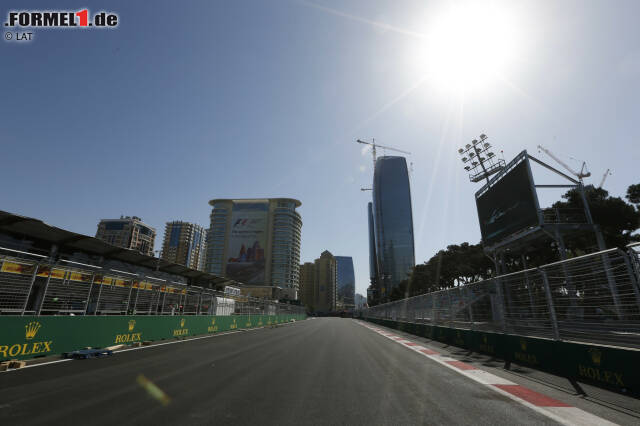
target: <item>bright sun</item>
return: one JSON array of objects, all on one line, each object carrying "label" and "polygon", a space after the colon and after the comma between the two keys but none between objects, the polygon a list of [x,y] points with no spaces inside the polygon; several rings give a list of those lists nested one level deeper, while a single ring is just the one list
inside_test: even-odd
[{"label": "bright sun", "polygon": [[420,53],[416,55],[420,67],[427,73],[427,78],[442,89],[467,91],[481,89],[505,76],[514,61],[518,42],[514,19],[505,10],[476,3],[453,6],[434,19],[426,32],[426,43],[422,44]]}]

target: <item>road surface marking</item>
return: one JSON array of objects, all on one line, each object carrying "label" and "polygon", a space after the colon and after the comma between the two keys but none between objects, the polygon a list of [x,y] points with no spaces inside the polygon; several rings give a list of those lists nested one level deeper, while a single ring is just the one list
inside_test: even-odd
[{"label": "road surface marking", "polygon": [[[399,341],[400,337],[395,335],[391,337],[371,327],[366,323],[361,321],[355,322],[386,337],[395,342],[426,357],[495,391],[519,403],[564,425],[601,426],[614,426],[615,424],[595,415],[524,387],[508,380],[476,368],[447,356],[443,356],[434,351],[418,346],[409,346]],[[463,364],[472,368],[459,368]]]},{"label": "road surface marking", "polygon": [[477,369],[477,368],[469,364],[465,363],[461,361],[447,361],[448,363],[449,364],[462,370],[472,370]]},{"label": "road surface marking", "polygon": [[569,405],[519,385],[501,384],[495,384],[493,385],[520,398],[534,405],[542,407],[571,407]]}]

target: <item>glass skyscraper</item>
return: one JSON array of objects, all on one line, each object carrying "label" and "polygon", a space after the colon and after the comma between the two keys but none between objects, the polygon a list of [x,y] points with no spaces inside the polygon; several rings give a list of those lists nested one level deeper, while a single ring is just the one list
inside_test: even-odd
[{"label": "glass skyscraper", "polygon": [[352,307],[355,303],[355,277],[352,257],[342,256],[335,256],[337,271],[337,298],[344,307]]},{"label": "glass skyscraper", "polygon": [[415,265],[414,240],[410,188],[407,165],[404,157],[392,156],[385,156],[377,158],[375,166],[373,188],[373,202],[372,207],[375,243],[375,252],[378,277],[377,284],[378,296],[385,296],[402,281],[408,278],[409,273]]}]

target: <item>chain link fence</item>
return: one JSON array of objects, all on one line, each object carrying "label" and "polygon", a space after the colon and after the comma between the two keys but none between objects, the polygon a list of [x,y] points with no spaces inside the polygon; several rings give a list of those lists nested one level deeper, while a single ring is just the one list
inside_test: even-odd
[{"label": "chain link fence", "polygon": [[35,261],[15,257],[0,255],[0,315],[196,315],[260,315],[305,314],[305,307],[243,296],[231,295],[210,289],[187,285],[149,276],[141,277],[131,273],[86,269],[49,263],[45,260]]},{"label": "chain link fence", "polygon": [[612,249],[513,273],[466,285],[371,307],[362,311],[363,317],[422,323],[459,328],[548,338],[560,340],[590,342],[629,347],[640,347],[640,290],[638,285],[640,274],[640,243],[628,246],[626,251],[621,249]]}]

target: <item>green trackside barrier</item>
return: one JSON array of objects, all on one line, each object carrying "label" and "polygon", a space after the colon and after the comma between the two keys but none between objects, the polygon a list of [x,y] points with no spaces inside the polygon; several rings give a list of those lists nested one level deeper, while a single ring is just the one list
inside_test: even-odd
[{"label": "green trackside barrier", "polygon": [[640,397],[640,369],[638,365],[640,361],[640,351],[612,347],[591,345],[584,345],[567,342],[558,342],[555,351],[555,356],[564,361],[563,370],[567,371],[569,375],[579,381],[590,383],[607,389]]},{"label": "green trackside barrier", "polygon": [[412,326],[405,322],[379,319],[369,319],[368,321],[391,328],[406,331],[412,330],[413,334],[458,347],[485,354],[517,364],[548,372],[575,381],[589,384],[627,395],[640,396],[640,350],[574,342],[556,341],[550,339],[529,337],[489,332],[460,329],[416,323]]},{"label": "green trackside barrier", "polygon": [[504,335],[491,332],[469,332],[472,336],[472,350],[498,358],[507,359],[508,357],[503,341]]},{"label": "green trackside barrier", "polygon": [[0,360],[15,359],[23,359],[58,354],[88,347],[101,348],[119,344],[127,344],[144,341],[152,341],[201,335],[233,330],[267,326],[305,319],[307,315],[292,314],[288,315],[243,315],[221,316],[202,315],[150,316],[6,316],[0,317]]}]

